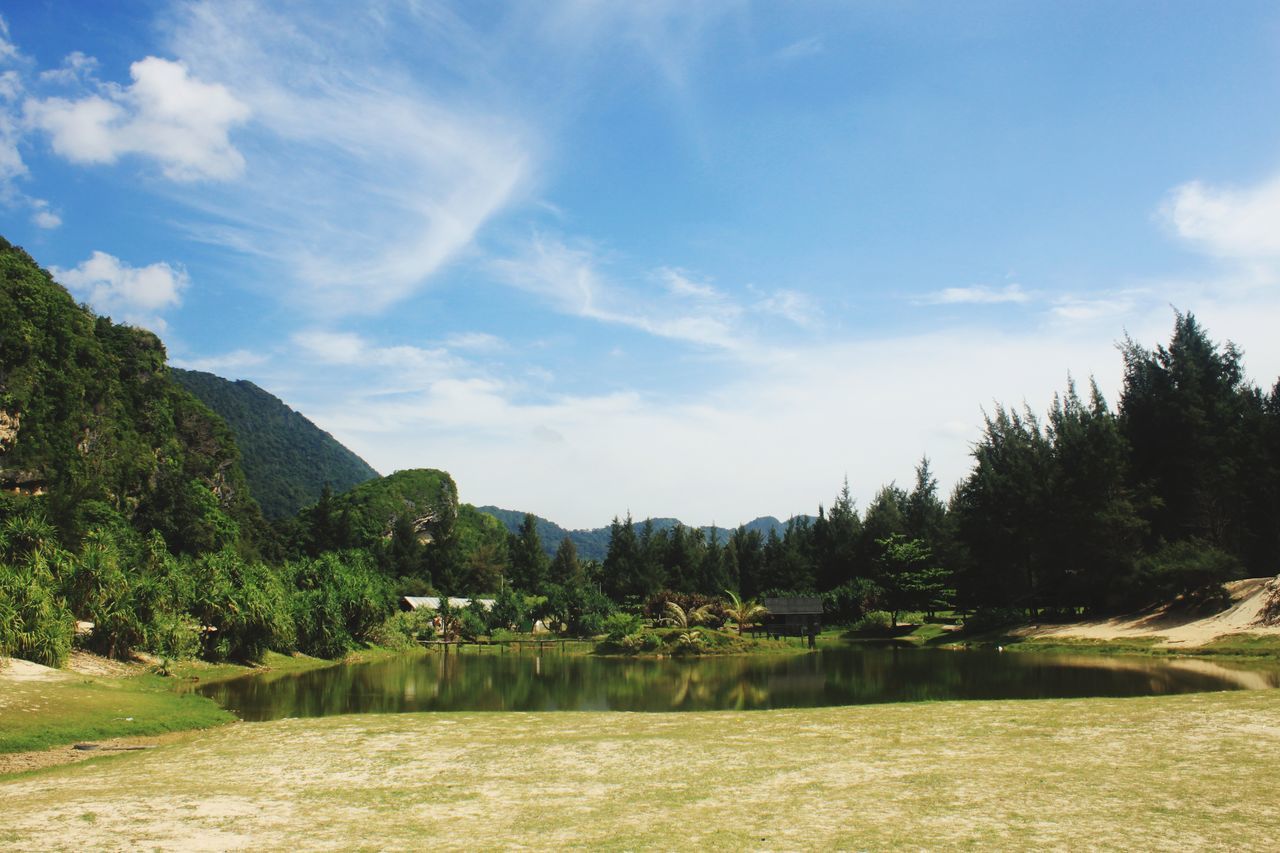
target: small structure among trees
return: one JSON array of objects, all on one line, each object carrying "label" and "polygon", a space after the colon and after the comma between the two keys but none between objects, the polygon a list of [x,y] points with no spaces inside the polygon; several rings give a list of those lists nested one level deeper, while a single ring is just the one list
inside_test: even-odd
[{"label": "small structure among trees", "polygon": [[[400,600],[400,610],[405,611],[412,611],[421,610],[436,611],[440,609],[441,599],[437,596],[402,596]],[[461,610],[470,606],[473,600],[471,598],[448,597],[448,607],[453,610]],[[496,599],[478,598],[474,601],[486,611],[491,611],[494,607]]]},{"label": "small structure among trees", "polygon": [[764,602],[767,613],[763,618],[763,627],[769,637],[792,636],[807,636],[810,648],[816,647],[816,634],[820,630],[823,612],[823,601],[821,597],[798,596],[765,598]]}]

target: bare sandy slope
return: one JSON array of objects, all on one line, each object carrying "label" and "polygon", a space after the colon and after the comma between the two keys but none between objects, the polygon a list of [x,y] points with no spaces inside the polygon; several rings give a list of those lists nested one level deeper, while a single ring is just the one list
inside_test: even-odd
[{"label": "bare sandy slope", "polygon": [[921,703],[775,711],[652,714],[604,712],[363,715],[231,725],[137,752],[0,781],[0,848],[16,850],[313,850],[410,849],[771,850],[894,849],[1057,850],[1274,850],[1280,823],[1274,800],[1280,777],[1280,690],[1262,690],[1131,699]]},{"label": "bare sandy slope", "polygon": [[1226,584],[1232,598],[1232,605],[1222,612],[1208,616],[1194,616],[1162,608],[1105,620],[1024,629],[1024,635],[1043,637],[1068,637],[1103,640],[1151,637],[1162,637],[1164,646],[1199,646],[1226,635],[1243,633],[1262,634],[1280,634],[1280,624],[1268,626],[1258,622],[1268,594],[1267,585],[1275,578],[1253,578]]}]

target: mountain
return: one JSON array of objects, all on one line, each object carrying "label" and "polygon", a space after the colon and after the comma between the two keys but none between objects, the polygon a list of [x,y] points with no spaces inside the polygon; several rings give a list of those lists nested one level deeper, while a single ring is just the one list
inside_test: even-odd
[{"label": "mountain", "polygon": [[230,429],[212,411],[171,378],[163,344],[153,333],[96,316],[77,301],[24,251],[0,237],[0,511],[28,500],[42,500],[47,517],[65,532],[122,521],[141,531],[158,530],[172,551],[189,552],[221,547],[261,528],[262,518],[240,466],[239,453]]},{"label": "mountain", "polygon": [[363,460],[301,414],[273,395],[248,380],[231,381],[210,373],[170,368],[170,375],[224,420],[234,433],[242,458],[243,468],[253,494],[268,519],[287,518],[318,500],[326,482],[334,492],[345,492],[360,484],[378,477],[378,473]]},{"label": "mountain", "polygon": [[[610,526],[592,529],[576,530],[566,529],[548,520],[535,515],[536,527],[544,549],[548,554],[553,556],[560,543],[566,536],[573,541],[580,559],[602,561],[607,554]],[[526,513],[492,506],[481,506],[478,510],[497,518],[510,533],[517,533]],[[780,537],[786,528],[786,523],[771,516],[763,516],[743,525],[748,532],[757,531],[763,536],[767,536],[770,530],[775,530]],[[668,530],[682,523],[677,518],[650,518],[655,531]],[[726,541],[733,528],[717,527],[721,544]],[[712,531],[712,527],[701,527],[703,534],[709,537]],[[635,521],[638,529],[645,521]]]}]

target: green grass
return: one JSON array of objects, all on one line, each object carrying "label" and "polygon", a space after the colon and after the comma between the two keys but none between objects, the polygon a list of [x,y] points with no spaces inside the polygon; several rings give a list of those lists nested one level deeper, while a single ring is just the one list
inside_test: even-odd
[{"label": "green grass", "polygon": [[642,714],[581,712],[366,715],[279,721],[214,729],[150,750],[55,769],[0,782],[0,840],[21,849],[212,847],[385,849],[394,847],[652,849],[943,849],[1272,850],[1280,833],[1280,812],[1273,807],[1280,766],[1274,759],[1280,728],[1280,691],[1262,690],[1129,699],[951,702],[749,712]]},{"label": "green grass", "polygon": [[233,716],[202,696],[175,693],[168,679],[148,674],[118,679],[99,679],[69,674],[56,681],[5,681],[0,699],[0,753],[35,750],[82,741],[133,735],[145,735],[215,726],[234,720]]}]

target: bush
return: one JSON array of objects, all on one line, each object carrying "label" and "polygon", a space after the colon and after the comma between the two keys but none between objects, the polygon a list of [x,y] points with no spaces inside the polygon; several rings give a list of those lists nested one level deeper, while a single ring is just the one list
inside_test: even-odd
[{"label": "bush", "polygon": [[644,615],[655,623],[660,623],[670,615],[667,607],[668,603],[675,603],[688,617],[689,627],[706,627],[720,629],[727,620],[723,599],[698,593],[681,593],[668,590],[664,590],[651,596],[645,603],[642,611]]},{"label": "bush", "polygon": [[384,648],[399,650],[411,649],[422,641],[432,639],[435,635],[435,629],[432,620],[432,615],[428,610],[395,612],[369,632],[368,641]]},{"label": "bush", "polygon": [[854,578],[823,594],[823,604],[825,620],[829,623],[851,625],[859,620],[879,602],[884,590],[879,585],[867,578]]},{"label": "bush", "polygon": [[1025,620],[1025,614],[1021,610],[1014,608],[988,607],[980,607],[964,619],[963,624],[965,630],[971,632],[983,632],[997,629],[1019,623]]},{"label": "bush", "polygon": [[624,639],[633,635],[638,635],[643,625],[643,621],[639,615],[617,611],[602,619],[601,629],[608,641],[615,643],[621,643]]},{"label": "bush", "polygon": [[890,630],[892,623],[892,617],[889,612],[881,610],[874,610],[866,613],[851,626],[851,630],[862,632],[884,632]]},{"label": "bush", "polygon": [[1207,543],[1193,539],[1168,544],[1152,555],[1145,557],[1138,562],[1137,570],[1144,586],[1155,590],[1164,598],[1182,597],[1187,603],[1217,606],[1224,606],[1229,603],[1229,596],[1223,584],[1227,581],[1240,578],[1244,573],[1242,563],[1232,555]]},{"label": "bush", "polygon": [[147,646],[149,650],[166,659],[175,660],[191,659],[198,656],[201,648],[199,624],[187,614],[164,613],[157,616],[147,630]]},{"label": "bush", "polygon": [[485,620],[476,611],[481,608],[474,604],[458,611],[457,621],[458,633],[465,640],[474,641],[480,636],[485,634],[488,630]]}]

